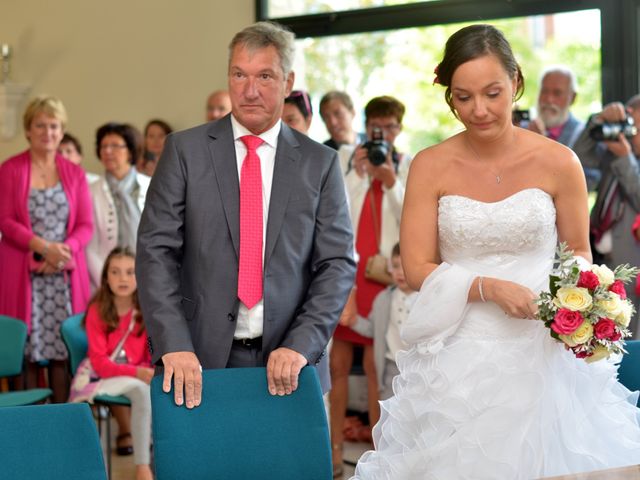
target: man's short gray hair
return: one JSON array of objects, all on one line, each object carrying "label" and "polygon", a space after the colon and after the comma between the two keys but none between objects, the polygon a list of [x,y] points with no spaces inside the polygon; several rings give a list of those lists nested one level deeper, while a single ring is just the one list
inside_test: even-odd
[{"label": "man's short gray hair", "polygon": [[237,33],[233,38],[229,46],[229,64],[236,46],[243,46],[251,52],[256,50],[273,46],[276,50],[280,58],[282,68],[285,78],[291,73],[295,54],[295,35],[285,27],[277,23],[268,21],[261,21],[250,26]]},{"label": "man's short gray hair", "polygon": [[540,77],[540,85],[545,77],[550,74],[555,73],[561,74],[569,79],[570,87],[573,93],[577,93],[578,89],[576,77],[574,73],[568,66],[564,65],[553,65],[544,69]]},{"label": "man's short gray hair", "polygon": [[629,99],[626,104],[626,107],[636,110],[640,107],[640,94],[636,94]]}]

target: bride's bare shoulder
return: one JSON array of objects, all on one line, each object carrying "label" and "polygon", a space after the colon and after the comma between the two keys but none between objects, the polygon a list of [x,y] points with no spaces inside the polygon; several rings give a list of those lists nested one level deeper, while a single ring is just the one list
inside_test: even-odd
[{"label": "bride's bare shoulder", "polygon": [[432,176],[444,173],[451,164],[451,159],[457,156],[460,148],[461,140],[458,134],[439,143],[428,147],[420,151],[414,158],[411,165],[411,170],[417,174],[427,174],[433,178],[439,178]]}]

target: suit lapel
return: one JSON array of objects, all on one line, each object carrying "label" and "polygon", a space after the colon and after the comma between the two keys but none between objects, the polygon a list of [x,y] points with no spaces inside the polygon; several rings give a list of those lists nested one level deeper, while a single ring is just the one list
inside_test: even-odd
[{"label": "suit lapel", "polygon": [[212,140],[209,144],[209,149],[222,204],[233,245],[237,256],[239,257],[239,183],[234,143],[230,117],[228,116],[212,124],[208,133]]},{"label": "suit lapel", "polygon": [[289,128],[283,123],[281,131],[278,138],[270,200],[268,220],[266,236],[265,257],[264,263],[266,268],[280,233],[290,194],[295,184],[300,164],[300,158],[299,143],[296,141]]}]

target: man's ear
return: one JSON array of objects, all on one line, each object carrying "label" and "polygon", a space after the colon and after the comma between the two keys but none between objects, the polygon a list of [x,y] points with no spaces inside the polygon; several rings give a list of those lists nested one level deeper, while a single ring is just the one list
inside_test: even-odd
[{"label": "man's ear", "polygon": [[285,91],[287,98],[291,93],[295,80],[295,74],[292,70],[288,75],[286,81],[286,86]]},{"label": "man's ear", "polygon": [[575,92],[573,92],[571,102],[570,100],[570,105],[574,105],[573,104],[575,101],[577,97],[577,93]]}]

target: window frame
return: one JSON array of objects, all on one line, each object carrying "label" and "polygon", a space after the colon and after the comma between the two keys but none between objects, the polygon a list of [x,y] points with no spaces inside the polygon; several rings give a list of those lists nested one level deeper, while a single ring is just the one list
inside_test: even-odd
[{"label": "window frame", "polygon": [[602,99],[604,104],[617,100],[624,102],[639,92],[640,65],[638,59],[640,36],[640,0],[554,0],[444,0],[317,14],[275,18],[268,17],[268,0],[256,0],[256,20],[274,20],[288,27],[295,33],[297,38],[316,37],[369,32],[374,31],[428,26],[506,18],[560,13],[578,10],[599,9],[601,21],[601,55]]}]

